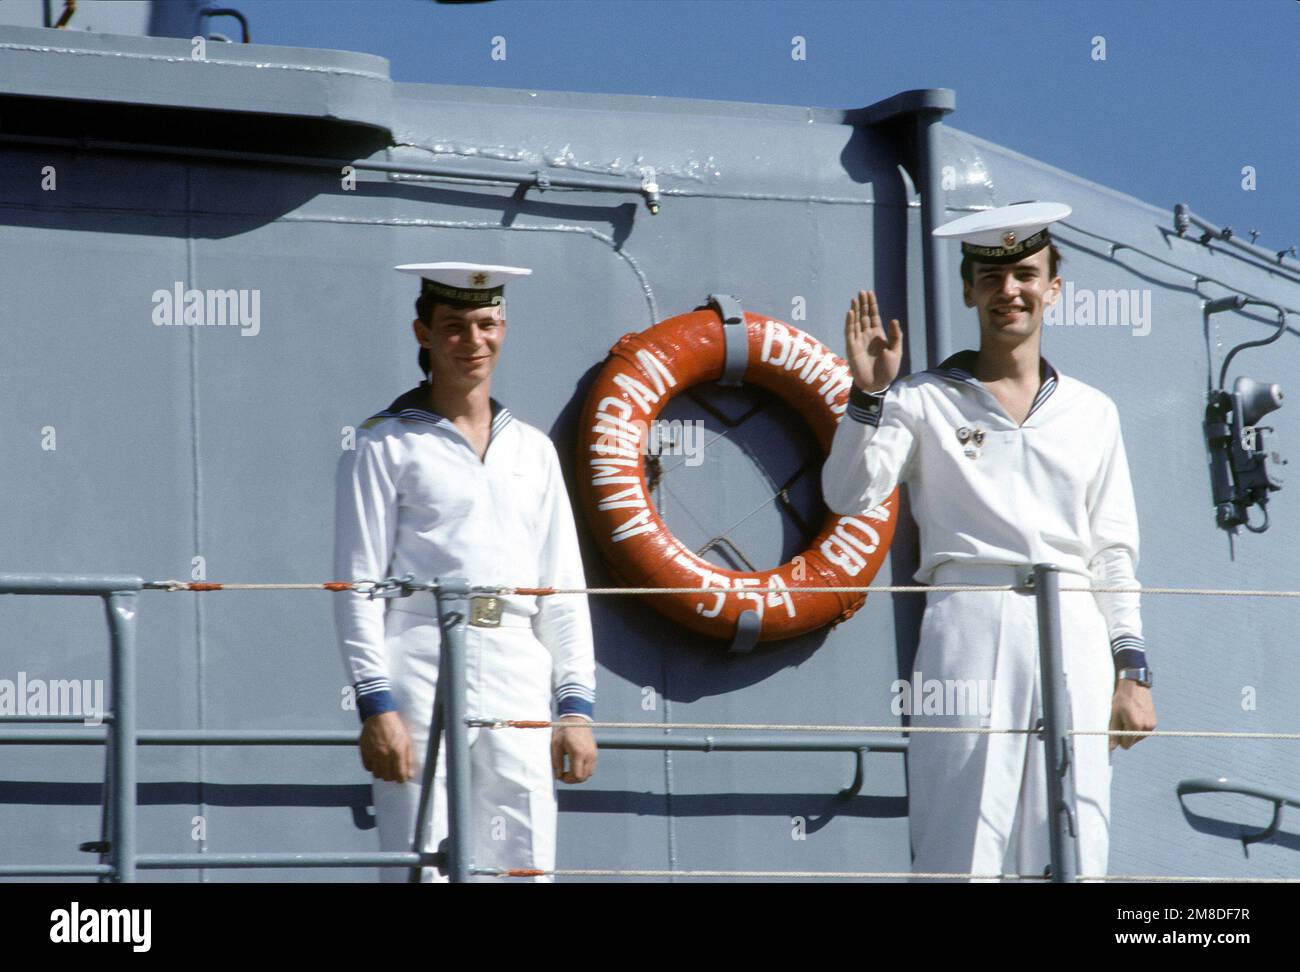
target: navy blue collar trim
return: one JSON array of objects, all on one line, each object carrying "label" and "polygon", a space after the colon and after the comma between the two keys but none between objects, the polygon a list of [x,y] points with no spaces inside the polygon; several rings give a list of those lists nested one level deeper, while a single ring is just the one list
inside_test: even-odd
[{"label": "navy blue collar trim", "polygon": [[[422,383],[397,397],[389,406],[374,417],[395,417],[437,425],[450,424],[449,420],[428,407],[430,389],[428,383]],[[509,410],[494,399],[489,399],[493,415],[489,442],[514,419]]]},{"label": "navy blue collar trim", "polygon": [[[982,385],[974,376],[978,354],[977,350],[965,349],[950,356],[935,368],[929,369],[926,372],[954,380],[978,385]],[[1026,420],[1047,400],[1058,385],[1058,374],[1048,360],[1040,355],[1040,387],[1034,399]]]}]

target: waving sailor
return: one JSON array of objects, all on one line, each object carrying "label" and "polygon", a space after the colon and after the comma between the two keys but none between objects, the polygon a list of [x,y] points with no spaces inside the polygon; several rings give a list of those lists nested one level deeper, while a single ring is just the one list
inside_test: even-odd
[{"label": "waving sailor", "polygon": [[[920,535],[921,561],[915,579],[926,584],[1020,585],[1030,564],[1049,561],[1076,575],[1078,586],[1137,586],[1138,524],[1117,409],[1106,394],[1056,370],[1039,352],[1043,311],[1060,297],[1059,257],[1047,227],[1071,211],[1062,204],[1032,202],[967,215],[935,230],[934,235],[962,240],[963,302],[979,312],[980,348],[955,353],[936,368],[898,380],[903,332],[895,319],[886,335],[873,292],[859,292],[846,317],[847,356],[855,382],[821,478],[827,505],[840,514],[858,514],[881,503],[900,482],[906,482]],[[912,735],[908,755],[909,810],[914,872],[1043,875],[1050,863],[1042,737],[1024,733]],[[923,678],[951,679],[978,688],[987,706],[956,704],[950,712],[913,711],[913,725],[1030,729],[1041,716],[1036,603],[1031,593],[930,592],[913,669]],[[1065,593],[1061,595],[1063,653],[1073,730],[1152,730],[1155,724],[1137,594]],[[1108,857],[1110,762],[1108,736],[1074,737],[1080,874],[1104,875]],[[1126,750],[1141,737],[1121,737]]]},{"label": "waving sailor", "polygon": [[[345,452],[337,474],[336,571],[344,579],[465,577],[471,583],[526,587],[585,587],[572,513],[555,450],[547,435],[515,418],[488,393],[507,330],[503,286],[529,269],[458,263],[432,263],[396,267],[423,279],[413,324],[421,367],[430,377],[360,426],[355,451]],[[484,866],[551,869],[555,859],[556,805],[552,777],[580,784],[593,772],[597,750],[589,727],[594,698],[593,640],[586,596],[475,597],[465,635],[468,713],[549,722],[553,707],[566,726],[550,734],[535,730],[470,730],[474,862]],[[336,601],[336,622],[343,657],[363,722],[361,761],[376,778],[372,789],[383,850],[410,850],[414,839],[419,793],[439,666],[440,635],[432,593],[381,601],[348,591]],[[447,833],[444,753],[439,755],[430,846],[432,851]],[[406,880],[404,869],[382,869],[384,880]],[[437,880],[435,870],[426,868],[422,879]]]}]

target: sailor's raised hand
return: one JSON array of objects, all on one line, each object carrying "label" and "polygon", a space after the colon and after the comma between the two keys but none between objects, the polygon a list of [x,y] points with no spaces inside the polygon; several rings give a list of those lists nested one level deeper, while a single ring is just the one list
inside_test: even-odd
[{"label": "sailor's raised hand", "polygon": [[872,392],[884,390],[897,376],[901,367],[902,351],[902,329],[898,319],[891,319],[889,333],[883,327],[874,291],[860,291],[852,302],[845,321],[846,358],[855,383],[861,390]]}]

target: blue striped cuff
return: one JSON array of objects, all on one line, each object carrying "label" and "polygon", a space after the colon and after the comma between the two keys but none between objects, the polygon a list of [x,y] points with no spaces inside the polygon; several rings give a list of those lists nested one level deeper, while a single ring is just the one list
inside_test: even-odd
[{"label": "blue striped cuff", "polygon": [[385,677],[376,677],[356,683],[354,687],[359,715],[362,722],[374,715],[398,709],[390,687],[389,679]]},{"label": "blue striped cuff", "polygon": [[879,426],[881,414],[888,387],[884,390],[877,392],[867,392],[860,389],[856,384],[851,385],[847,412],[848,416],[861,423],[875,427]]},{"label": "blue striped cuff", "polygon": [[1118,635],[1111,639],[1111,647],[1115,671],[1125,668],[1136,668],[1147,667],[1144,642],[1140,636],[1130,635]]},{"label": "blue striped cuff", "polygon": [[576,683],[565,683],[553,690],[558,716],[575,715],[584,716],[590,719],[594,719],[594,691],[591,687]]}]

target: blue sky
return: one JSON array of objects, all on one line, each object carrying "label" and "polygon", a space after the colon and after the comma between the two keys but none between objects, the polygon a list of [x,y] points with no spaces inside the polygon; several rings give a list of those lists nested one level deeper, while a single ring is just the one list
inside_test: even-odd
[{"label": "blue sky", "polygon": [[[1057,2],[1053,0],[819,0],[815,2],[728,0],[505,0],[468,4],[436,4],[428,0],[240,0],[257,43],[367,51],[387,57],[398,81],[639,94],[848,108],[863,106],[910,87],[950,87],[958,94],[950,124],[1160,206],[1183,202],[1212,222],[1260,232],[1259,244],[1277,250],[1300,242],[1300,112],[1295,67],[1300,46],[1300,4],[1287,0],[1138,0],[1134,2]],[[791,37],[806,38],[806,61],[791,59]],[[506,37],[506,60],[491,59],[491,38]],[[1256,190],[1244,191],[1242,167],[1255,167]],[[1094,37],[1105,38],[1105,61],[1093,60]],[[234,22],[217,19],[212,28],[234,35]]]}]

